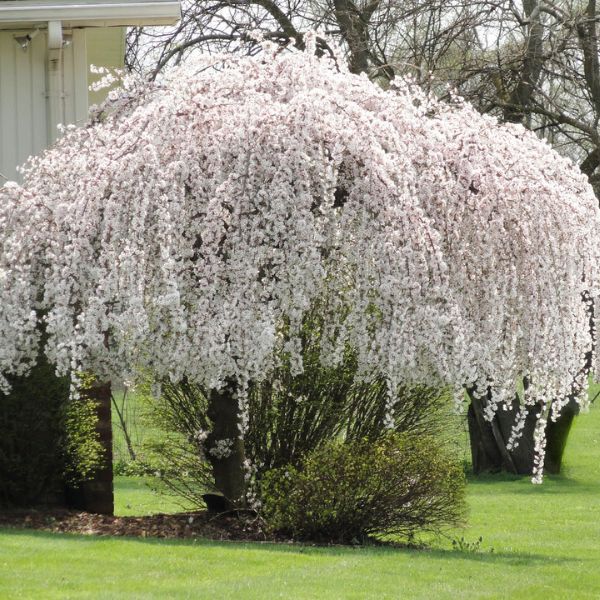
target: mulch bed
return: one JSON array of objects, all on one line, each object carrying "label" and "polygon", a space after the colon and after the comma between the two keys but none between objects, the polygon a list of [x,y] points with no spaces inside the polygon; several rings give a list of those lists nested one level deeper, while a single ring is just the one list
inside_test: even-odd
[{"label": "mulch bed", "polygon": [[242,515],[230,514],[216,515],[206,512],[183,513],[166,515],[162,514],[140,517],[116,517],[69,510],[13,510],[0,512],[0,527],[21,528],[55,532],[103,536],[129,536],[145,538],[178,539],[187,539],[200,538],[216,540],[277,542],[288,541],[277,537],[267,531],[262,520],[254,515]]}]

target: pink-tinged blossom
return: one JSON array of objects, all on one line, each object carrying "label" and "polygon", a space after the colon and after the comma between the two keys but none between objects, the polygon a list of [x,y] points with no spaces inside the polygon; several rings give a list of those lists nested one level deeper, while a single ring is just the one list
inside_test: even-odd
[{"label": "pink-tinged blossom", "polygon": [[348,343],[358,351],[361,377],[379,371],[393,385],[410,382],[494,390],[488,416],[513,397],[516,382],[526,374],[530,381],[526,403],[542,403],[541,420],[569,394],[592,344],[583,292],[598,297],[598,203],[584,177],[570,163],[521,127],[502,125],[464,105],[442,105],[402,81],[386,92],[330,61],[301,52],[276,52],[268,50],[258,57],[217,56],[188,62],[152,85],[127,81],[107,113],[81,129],[70,128],[53,148],[26,166],[24,190],[10,184],[0,190],[0,373],[22,373],[35,359],[37,350],[36,313],[43,316],[47,337],[45,352],[60,373],[89,369],[105,377],[129,378],[138,369],[177,381],[184,376],[214,389],[233,379],[241,386],[267,376],[281,350],[290,354],[295,370],[303,369],[298,332],[304,316],[318,302],[325,315],[321,360],[335,364]]}]

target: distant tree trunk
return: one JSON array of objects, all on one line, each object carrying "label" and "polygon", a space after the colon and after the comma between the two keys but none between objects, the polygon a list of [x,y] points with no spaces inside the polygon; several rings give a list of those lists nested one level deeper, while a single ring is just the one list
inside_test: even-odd
[{"label": "distant tree trunk", "polygon": [[[492,422],[485,420],[483,410],[487,399],[476,396],[474,389],[468,389],[467,393],[471,402],[468,411],[468,420],[473,470],[475,474],[504,471],[516,474],[532,474],[535,455],[533,440],[537,410],[535,406],[531,407],[527,416],[523,433],[516,448],[509,451],[506,447],[518,410],[518,403],[514,403],[510,410],[501,410],[497,411]],[[544,465],[545,472],[552,474],[560,473],[564,451],[574,418],[579,413],[579,406],[576,400],[582,390],[582,386],[591,372],[595,341],[585,356],[582,367],[572,383],[568,402],[562,409],[560,415],[555,421],[549,420],[545,428],[546,442]],[[594,313],[594,305],[588,292],[583,292],[582,301],[587,307],[591,338],[595,340]]]},{"label": "distant tree trunk", "polygon": [[546,429],[546,438],[547,442],[544,467],[546,471],[551,474],[556,474],[560,473],[564,451],[574,418],[579,413],[579,407],[573,398],[562,410],[560,416],[555,422],[549,421]]},{"label": "distant tree trunk", "polygon": [[212,430],[205,442],[206,455],[211,465],[217,490],[223,495],[225,502],[222,506],[228,509],[243,507],[245,503],[246,486],[244,465],[245,457],[244,443],[240,428],[241,422],[239,404],[235,394],[235,386],[232,382],[228,382],[222,390],[212,390],[208,395],[208,407],[207,414],[213,425]]},{"label": "distant tree trunk", "polygon": [[[535,407],[531,407],[526,419],[524,430],[517,447],[509,451],[506,446],[517,414],[517,405],[506,411],[500,409],[491,422],[484,419],[483,411],[486,400],[477,397],[470,390],[468,393],[471,401],[468,411],[468,420],[473,470],[475,474],[502,472],[526,475],[532,474],[534,463],[534,432],[537,412]],[[554,422],[549,421],[546,427],[546,450],[544,468],[547,473],[559,474],[564,451],[573,420],[578,411],[578,404],[573,399],[562,409],[560,417]]]}]

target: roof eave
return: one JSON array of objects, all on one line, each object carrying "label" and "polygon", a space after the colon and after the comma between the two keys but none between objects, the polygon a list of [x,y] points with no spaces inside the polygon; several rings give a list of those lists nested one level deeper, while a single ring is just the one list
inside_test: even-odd
[{"label": "roof eave", "polygon": [[112,1],[89,4],[62,4],[58,1],[51,4],[31,2],[26,0],[18,3],[11,3],[7,6],[0,2],[0,27],[13,26],[20,26],[51,21],[61,21],[65,26],[72,27],[122,26],[147,25],[173,25],[180,19],[181,9],[179,0],[124,2]]}]

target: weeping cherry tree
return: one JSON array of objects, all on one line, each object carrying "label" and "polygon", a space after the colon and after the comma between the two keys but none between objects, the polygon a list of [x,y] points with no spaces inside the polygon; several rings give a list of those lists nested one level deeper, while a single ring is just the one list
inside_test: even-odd
[{"label": "weeping cherry tree", "polygon": [[357,354],[358,378],[384,377],[388,385],[391,415],[397,387],[408,383],[451,386],[462,404],[465,388],[480,400],[487,420],[513,402],[517,383],[528,381],[509,443],[516,444],[529,406],[536,409],[536,481],[542,477],[545,423],[557,416],[577,381],[582,403],[588,378],[581,365],[593,346],[587,300],[598,297],[598,250],[594,241],[600,218],[593,192],[574,166],[520,126],[504,126],[461,103],[441,104],[402,81],[385,92],[332,58],[315,56],[310,38],[307,51],[282,51],[267,44],[258,57],[214,56],[189,61],[151,84],[128,79],[84,128],[69,128],[54,147],[25,166],[23,187],[8,183],[0,191],[0,375],[24,374],[36,360],[44,331],[44,352],[59,374],[93,372],[103,379],[132,380],[137,372],[152,373],[157,382],[191,380],[207,390],[213,430],[203,443],[219,489],[232,504],[244,503],[246,469],[243,440],[248,385],[265,379],[283,356],[297,374],[303,371],[300,331],[306,315],[318,305],[323,314],[321,362],[338,365],[348,347]]}]

